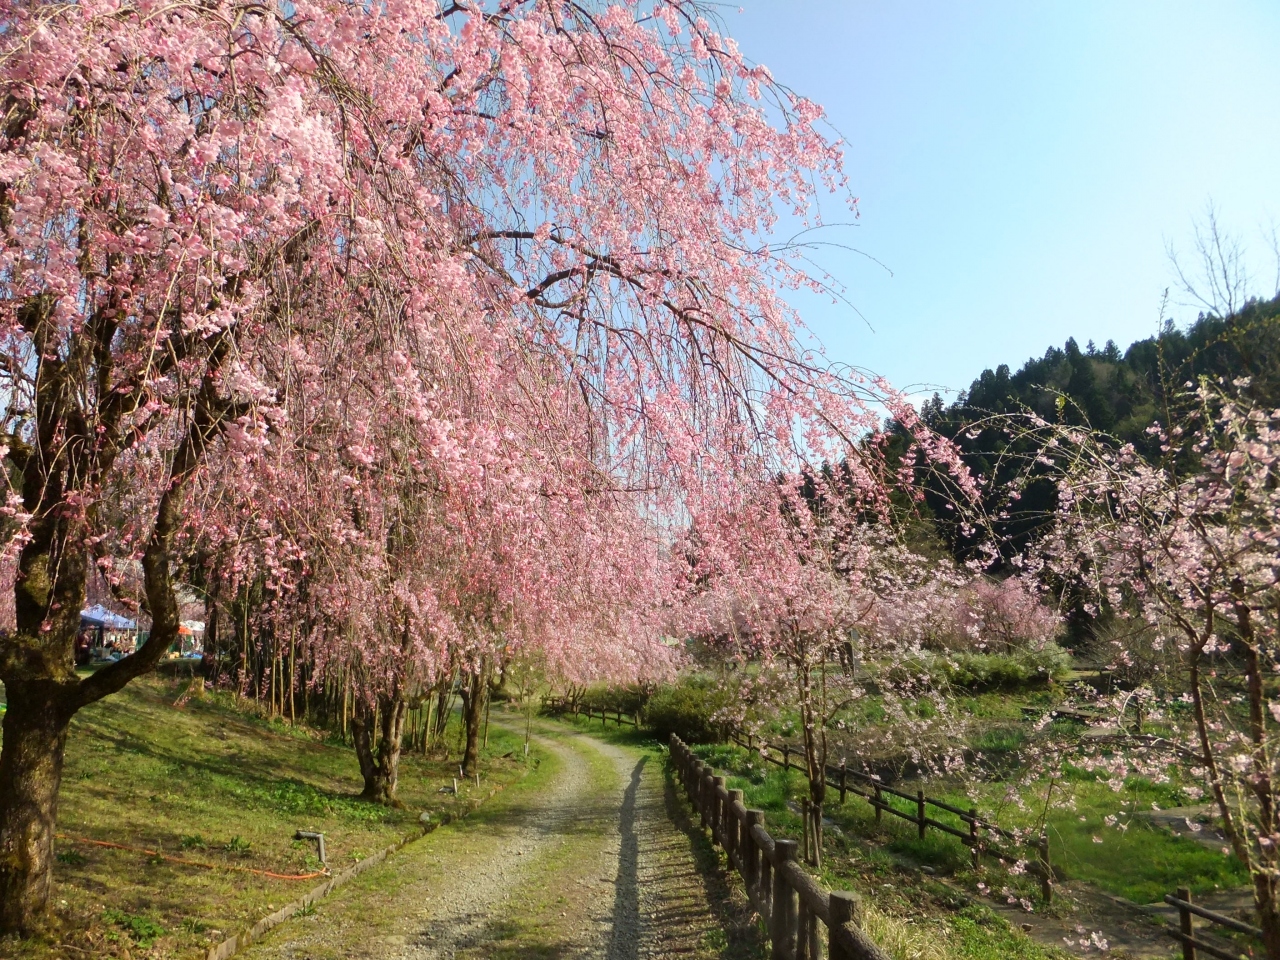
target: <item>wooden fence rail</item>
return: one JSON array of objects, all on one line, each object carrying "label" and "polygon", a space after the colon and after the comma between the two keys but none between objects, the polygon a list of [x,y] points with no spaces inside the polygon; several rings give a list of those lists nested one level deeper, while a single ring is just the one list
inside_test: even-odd
[{"label": "wooden fence rail", "polygon": [[[849,768],[843,762],[837,767],[827,765],[828,785],[838,786],[840,804],[850,792],[864,799],[874,808],[877,824],[885,813],[916,825],[922,840],[930,828],[954,837],[970,848],[974,867],[985,854],[1008,864],[1022,863],[1039,880],[1043,900],[1052,901],[1054,875],[1051,863],[1048,835],[1044,834],[1027,839],[979,816],[976,807],[966,810],[928,796],[921,790],[909,793],[886,785],[873,776]],[[786,744],[774,745],[737,730],[729,730],[728,739],[736,745],[757,752],[762,759],[786,770],[806,771],[805,751]],[[613,714],[559,697],[542,697],[542,706],[554,712],[569,712],[592,719],[639,727],[639,716],[624,716],[619,708]],[[961,829],[929,816],[929,807],[945,811],[959,818],[966,827]],[[1025,847],[1028,853],[1022,855],[992,842],[992,836]],[[897,808],[886,798],[897,797],[912,804],[910,812]],[[793,764],[793,754],[800,761]]]},{"label": "wooden fence rail", "polygon": [[1194,904],[1189,889],[1179,888],[1176,895],[1165,895],[1164,901],[1179,910],[1179,925],[1175,928],[1167,928],[1168,935],[1181,942],[1183,960],[1196,960],[1203,954],[1223,960],[1247,960],[1247,954],[1240,950],[1230,951],[1207,942],[1196,936],[1195,917],[1207,919],[1211,923],[1251,937],[1262,943],[1262,929]]},{"label": "wooden fence rail", "polygon": [[[861,797],[873,806],[878,824],[884,812],[917,825],[921,840],[931,828],[955,837],[970,848],[975,867],[984,854],[1008,863],[1026,863],[1028,870],[1039,878],[1042,896],[1047,903],[1052,899],[1053,877],[1047,834],[1025,839],[979,816],[976,807],[965,810],[928,796],[921,790],[910,793],[887,786],[873,776],[849,769],[843,761],[838,767],[827,765],[827,784],[838,787],[840,803],[844,803],[848,792]],[[808,771],[805,749],[793,749],[788,744],[774,745],[738,731],[731,731],[729,737],[734,744],[756,752],[765,761],[788,770]],[[957,816],[967,828],[961,829],[928,816],[930,806]],[[1021,856],[992,842],[992,836],[1025,846],[1031,855]],[[897,797],[913,804],[910,812],[897,808],[885,797]],[[792,754],[799,756],[800,763],[792,764]]]},{"label": "wooden fence rail", "polygon": [[591,719],[600,718],[603,726],[608,722],[613,722],[618,725],[640,726],[638,715],[624,715],[620,709],[615,710],[612,716],[602,708],[598,710],[589,706],[580,704],[572,704],[564,698],[543,696],[541,700],[543,708],[555,713],[572,712],[577,716],[584,715]]},{"label": "wooden fence rail", "polygon": [[797,841],[773,839],[765,828],[763,811],[745,808],[740,790],[726,790],[725,779],[697,757],[674,733],[669,744],[674,771],[700,820],[743,879],[748,896],[767,924],[773,959],[780,960],[821,960],[824,954],[832,960],[889,960],[888,955],[861,930],[861,899],[853,892],[824,890],[797,862]]}]

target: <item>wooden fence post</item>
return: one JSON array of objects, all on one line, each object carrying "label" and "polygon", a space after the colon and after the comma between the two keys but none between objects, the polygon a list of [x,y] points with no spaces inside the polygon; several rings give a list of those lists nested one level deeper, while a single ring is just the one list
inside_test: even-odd
[{"label": "wooden fence post", "polygon": [[712,776],[710,789],[711,797],[711,829],[713,841],[720,843],[722,847],[726,846],[724,839],[724,805],[721,793],[725,786],[726,778],[722,776]]},{"label": "wooden fence post", "polygon": [[830,897],[830,922],[828,930],[828,960],[860,960],[844,948],[843,941],[838,938],[836,931],[848,923],[861,928],[862,922],[862,906],[861,899],[857,894],[850,891],[832,891]]},{"label": "wooden fence post", "polygon": [[876,781],[874,786],[875,804],[875,819],[878,826],[882,821],[883,812],[882,805],[883,801],[882,796],[881,785],[879,781]]},{"label": "wooden fence post", "polygon": [[846,759],[842,758],[840,765],[839,797],[839,801],[842,806],[846,800],[847,776]]},{"label": "wooden fence post", "polygon": [[712,828],[714,823],[713,818],[714,814],[713,805],[714,794],[713,779],[713,768],[708,764],[704,762],[702,770],[700,795],[701,799],[703,816],[701,825],[706,829]]},{"label": "wooden fence post", "polygon": [[917,812],[918,834],[922,841],[925,837],[927,825],[926,822],[926,799],[923,789],[918,789],[917,794]]},{"label": "wooden fence post", "polygon": [[797,842],[792,840],[775,840],[775,852],[777,863],[773,872],[772,920],[771,929],[772,951],[771,956],[777,960],[792,960],[795,954],[797,915],[796,894],[787,881],[783,864],[796,860]]},{"label": "wooden fence post", "polygon": [[[1186,939],[1194,936],[1194,921],[1193,914],[1184,906],[1179,905],[1180,931],[1183,935],[1182,946],[1182,952],[1183,960],[1197,960],[1197,952],[1195,946]],[[1187,903],[1191,903],[1192,892],[1186,888],[1177,888],[1177,898]]]},{"label": "wooden fence post", "polygon": [[[761,916],[767,920],[771,920],[772,912],[772,879],[773,869],[771,860],[765,853],[763,848],[759,848],[758,881],[757,887],[759,898],[759,911]],[[763,815],[762,811],[759,823],[763,824]]]},{"label": "wooden fence post", "polygon": [[764,823],[764,812],[757,809],[748,809],[742,825],[741,844],[741,855],[744,871],[744,882],[749,895],[759,906],[763,904],[763,897],[759,889],[761,855],[752,833],[752,826]]},{"label": "wooden fence post", "polygon": [[783,747],[783,753],[784,765],[783,763],[784,772],[790,770],[789,755],[789,746],[785,745]]},{"label": "wooden fence post", "polygon": [[726,841],[725,846],[732,864],[735,854],[738,858],[739,864],[743,863],[742,850],[741,822],[737,813],[737,805],[743,802],[743,791],[739,789],[728,790],[728,800],[726,804],[726,818],[727,828],[725,832]]}]

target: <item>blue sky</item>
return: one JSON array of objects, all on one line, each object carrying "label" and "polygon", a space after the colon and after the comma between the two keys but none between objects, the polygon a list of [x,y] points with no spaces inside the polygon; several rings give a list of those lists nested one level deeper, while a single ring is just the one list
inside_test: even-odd
[{"label": "blue sky", "polygon": [[[1157,329],[1163,291],[1175,282],[1165,243],[1191,253],[1193,220],[1213,201],[1226,228],[1239,233],[1254,255],[1259,292],[1271,293],[1276,265],[1261,233],[1280,219],[1280,2],[1213,0],[1201,2],[911,2],[904,0],[739,0],[744,8],[722,7],[725,24],[750,59],[768,65],[777,79],[825,106],[830,120],[847,139],[847,169],[862,212],[859,226],[829,236],[857,247],[893,271],[853,254],[823,252],[820,262],[843,282],[862,317],[823,298],[800,294],[795,301],[833,359],[882,373],[899,387],[934,385],[964,389],[985,366],[1017,365],[1070,337],[1124,345]],[[1196,314],[1173,289],[1168,315],[1184,323]],[[847,219],[833,202],[829,219]]]}]

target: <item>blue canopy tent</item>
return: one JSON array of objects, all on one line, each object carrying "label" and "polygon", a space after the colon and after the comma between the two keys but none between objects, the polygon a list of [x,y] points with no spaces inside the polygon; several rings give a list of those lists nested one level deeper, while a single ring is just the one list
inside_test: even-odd
[{"label": "blue canopy tent", "polygon": [[[113,612],[100,604],[96,604],[81,611],[80,618],[81,638],[85,637],[86,631],[92,631],[96,636],[96,642],[87,640],[77,641],[76,658],[78,664],[85,664],[94,656],[107,657],[108,633],[116,635],[112,640],[125,640],[120,634],[129,634],[128,640],[132,643],[136,643],[137,631],[137,622]],[[97,653],[92,652],[96,646]]]},{"label": "blue canopy tent", "polygon": [[82,610],[80,616],[82,627],[89,626],[109,630],[136,630],[137,622],[112,612],[99,603],[87,608]]}]

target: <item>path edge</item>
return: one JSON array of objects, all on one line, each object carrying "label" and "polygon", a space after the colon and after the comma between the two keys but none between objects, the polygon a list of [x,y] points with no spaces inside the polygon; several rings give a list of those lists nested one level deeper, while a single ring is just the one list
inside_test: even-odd
[{"label": "path edge", "polygon": [[407,846],[429,835],[442,826],[464,819],[509,786],[520,782],[529,773],[527,768],[520,776],[510,782],[493,787],[482,799],[473,801],[469,809],[457,813],[447,812],[439,820],[426,823],[420,832],[410,833],[313,888],[301,897],[260,920],[249,929],[233,936],[208,949],[204,960],[227,960],[260,939],[273,928],[334,891]]}]

